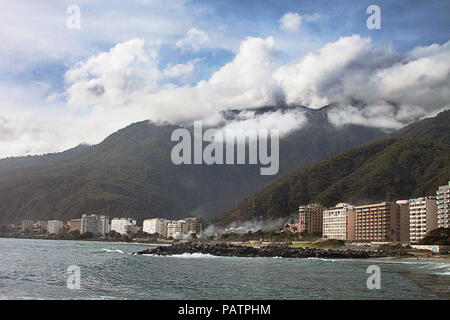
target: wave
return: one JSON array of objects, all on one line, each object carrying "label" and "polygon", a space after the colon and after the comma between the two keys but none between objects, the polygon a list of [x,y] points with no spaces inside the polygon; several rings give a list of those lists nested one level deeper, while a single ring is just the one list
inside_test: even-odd
[{"label": "wave", "polygon": [[143,256],[164,257],[183,258],[217,258],[220,256],[210,255],[212,254],[194,253],[182,253],[184,254],[167,255],[163,255],[147,254],[143,254]]},{"label": "wave", "polygon": [[100,250],[99,251],[99,252],[104,253],[114,253],[125,254],[125,252],[121,250],[117,249],[110,249],[104,248]]}]

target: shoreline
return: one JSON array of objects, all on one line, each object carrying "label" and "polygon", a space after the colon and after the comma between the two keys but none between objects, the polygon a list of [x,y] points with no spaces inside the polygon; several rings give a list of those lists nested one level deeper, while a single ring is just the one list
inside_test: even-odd
[{"label": "shoreline", "polygon": [[406,252],[400,252],[376,250],[360,250],[346,249],[298,248],[294,248],[284,245],[270,245],[258,247],[223,243],[210,244],[200,243],[177,243],[170,246],[159,246],[155,248],[135,252],[135,254],[142,255],[147,254],[152,255],[167,256],[185,254],[192,254],[197,253],[218,256],[251,257],[269,257],[292,258],[327,258],[334,259],[338,258],[349,259],[363,259],[389,257],[407,257],[412,255]]},{"label": "shoreline", "polygon": [[401,260],[412,262],[446,262],[450,263],[450,256],[441,255],[435,256],[431,256],[423,257],[415,255],[412,253],[415,256],[405,257],[384,257],[374,258],[377,260],[384,260],[388,261]]},{"label": "shoreline", "polygon": [[[215,254],[208,251],[214,251],[212,247],[221,246],[240,248],[237,251],[236,257],[260,257],[301,258],[312,258],[349,259],[353,258],[360,259],[372,259],[390,261],[400,260],[412,262],[450,262],[450,255],[443,255],[430,252],[420,252],[408,251],[404,253],[393,251],[384,251],[376,249],[362,250],[356,250],[348,247],[336,248],[294,248],[287,245],[270,243],[262,245],[253,245],[249,243],[242,243],[238,242],[234,243],[218,242],[214,241],[210,242],[174,242],[173,240],[161,241],[109,241],[105,239],[56,239],[48,237],[0,237],[0,239],[48,240],[63,241],[97,242],[108,243],[144,245],[155,246],[155,248],[142,250],[134,253],[141,254],[170,255],[188,253],[203,253],[218,256],[231,256],[229,252]],[[287,256],[278,256],[265,252],[262,256],[257,252],[268,248],[287,251]],[[203,249],[197,250],[192,248],[193,246],[200,247],[211,247],[205,250]],[[249,252],[245,253],[248,248],[250,248]],[[176,250],[171,250],[172,246]],[[295,256],[297,252],[300,256]],[[159,248],[167,248],[162,250]],[[177,249],[184,247],[184,249]]]}]

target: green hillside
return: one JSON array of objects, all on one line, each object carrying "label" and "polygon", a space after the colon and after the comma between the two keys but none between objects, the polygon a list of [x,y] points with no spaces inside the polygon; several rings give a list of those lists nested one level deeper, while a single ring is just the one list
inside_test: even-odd
[{"label": "green hillside", "polygon": [[[233,208],[237,201],[255,192],[278,177],[300,167],[309,165],[343,151],[384,136],[384,132],[378,129],[354,125],[336,128],[328,123],[325,109],[313,110],[302,107],[293,107],[304,113],[308,120],[306,126],[280,140],[280,171],[278,176],[260,176],[259,165],[172,165],[169,154],[176,142],[171,142],[170,135],[176,126],[152,123],[145,121],[133,124],[111,135],[101,143],[76,152],[39,157],[12,158],[0,161],[0,223],[17,223],[26,218],[37,219],[66,219],[78,217],[84,212],[106,214],[115,217],[134,217],[139,220],[152,217],[176,218],[193,215],[209,219],[216,217]],[[274,108],[266,107],[257,112],[269,112]]]},{"label": "green hillside", "polygon": [[447,110],[440,113],[435,117],[429,118],[423,120],[412,124],[402,129],[395,133],[395,136],[402,137],[424,139],[431,141],[444,143],[445,144],[450,145],[450,110]]},{"label": "green hillside", "polygon": [[298,205],[317,202],[327,206],[333,206],[339,202],[348,202],[354,204],[361,204],[387,200],[407,199],[423,195],[433,195],[439,185],[445,184],[450,177],[450,146],[419,139],[401,139],[391,138],[385,139],[344,152],[311,166],[297,170],[285,176],[270,184],[255,194],[240,202],[234,210],[212,221],[219,224],[224,225],[237,220],[248,220],[258,217],[270,218],[277,217],[285,217],[298,210]]}]

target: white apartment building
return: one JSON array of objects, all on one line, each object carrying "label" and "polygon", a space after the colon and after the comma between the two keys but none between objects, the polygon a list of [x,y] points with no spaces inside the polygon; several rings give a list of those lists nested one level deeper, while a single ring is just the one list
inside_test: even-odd
[{"label": "white apartment building", "polygon": [[426,234],[432,230],[437,228],[437,203],[435,197],[420,197],[418,198],[409,200],[410,233],[410,242],[415,243],[424,238]]},{"label": "white apartment building", "polygon": [[187,223],[183,220],[179,220],[175,222],[174,231],[174,235],[179,234],[188,234],[188,228]]},{"label": "white apartment building", "polygon": [[60,233],[63,229],[63,222],[58,220],[49,220],[47,224],[47,230],[49,234],[56,234]]},{"label": "white apartment building", "polygon": [[157,233],[161,236],[165,236],[166,232],[166,219],[154,218],[152,219],[145,219],[143,223],[143,231],[149,234],[153,234]]},{"label": "white apartment building", "polygon": [[346,203],[339,203],[334,207],[323,211],[322,236],[329,239],[348,240],[354,240],[354,235],[355,215],[354,211],[353,206]]},{"label": "white apartment building", "polygon": [[167,235],[168,239],[169,237],[173,237],[175,233],[175,229],[176,221],[168,221],[168,223],[166,225]]},{"label": "white apartment building", "polygon": [[115,218],[111,220],[111,231],[114,231],[123,235],[127,234],[127,231],[131,233],[135,233],[137,230],[136,220],[135,220],[131,218]]},{"label": "white apartment building", "polygon": [[100,216],[93,214],[89,215],[85,214],[83,214],[81,218],[81,233],[91,232],[92,234],[97,235],[99,234],[104,235],[104,234],[109,232],[110,228],[109,217],[108,217],[101,215]]},{"label": "white apartment building", "polygon": [[437,192],[437,228],[449,228],[450,224],[450,182],[449,180],[448,185],[440,186]]}]

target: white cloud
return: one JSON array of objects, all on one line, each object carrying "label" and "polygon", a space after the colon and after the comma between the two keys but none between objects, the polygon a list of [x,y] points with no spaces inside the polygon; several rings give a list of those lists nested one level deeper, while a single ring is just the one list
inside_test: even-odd
[{"label": "white cloud", "polygon": [[258,114],[254,111],[243,111],[238,114],[235,120],[229,121],[224,125],[223,130],[234,129],[241,129],[245,130],[249,129],[253,129],[257,130],[262,129],[269,129],[274,128],[280,130],[280,136],[285,136],[292,132],[301,128],[306,124],[307,120],[306,116],[300,110],[290,110],[286,111],[278,110],[271,112],[267,112],[263,114]]},{"label": "white cloud", "polygon": [[297,31],[299,30],[301,26],[303,21],[309,22],[313,22],[316,21],[321,18],[321,14],[315,13],[311,15],[300,15],[296,13],[289,12],[285,14],[280,18],[279,23],[280,29],[288,31]]},{"label": "white cloud", "polygon": [[[0,114],[0,156],[30,154],[59,151],[74,146],[80,142],[97,143],[113,132],[133,122],[147,119],[168,121],[174,123],[186,123],[199,119],[206,119],[211,123],[219,123],[224,120],[218,114],[229,109],[256,108],[281,102],[318,108],[330,103],[337,103],[339,107],[331,108],[328,114],[329,123],[340,126],[350,123],[387,129],[398,128],[415,119],[434,114],[450,103],[450,43],[417,48],[401,55],[388,46],[381,47],[372,44],[370,39],[355,36],[341,38],[306,54],[295,61],[281,66],[274,63],[277,55],[274,38],[248,38],[242,41],[234,59],[221,67],[208,78],[193,85],[166,83],[169,78],[182,79],[195,71],[196,59],[183,64],[170,64],[160,68],[158,46],[140,39],[134,39],[119,43],[111,49],[74,64],[65,74],[67,100],[51,91],[46,83],[34,83],[32,88],[15,88],[2,84]],[[304,125],[303,113],[277,111],[265,114],[260,114],[246,111],[241,113],[239,118],[221,125],[258,128],[268,127],[281,129],[283,135]],[[46,107],[36,108],[36,100]]]},{"label": "white cloud", "polygon": [[207,33],[201,30],[194,28],[190,28],[187,32],[184,38],[181,39],[177,41],[176,46],[184,50],[186,50],[199,51],[209,40]]},{"label": "white cloud", "polygon": [[157,62],[157,53],[154,49],[150,49],[147,53],[144,49],[144,40],[140,39],[134,39],[120,44],[118,44],[109,51],[90,58],[85,62],[80,62],[66,72],[65,77],[68,86],[67,93],[69,97],[67,104],[70,108],[87,108],[98,105],[109,106],[121,106],[127,103],[130,96],[140,92],[144,92],[148,93],[157,89],[158,80],[161,76]]},{"label": "white cloud", "polygon": [[289,13],[284,14],[280,20],[279,22],[280,26],[280,28],[289,31],[298,31],[301,25],[302,21],[302,17],[297,13],[287,12]]}]

